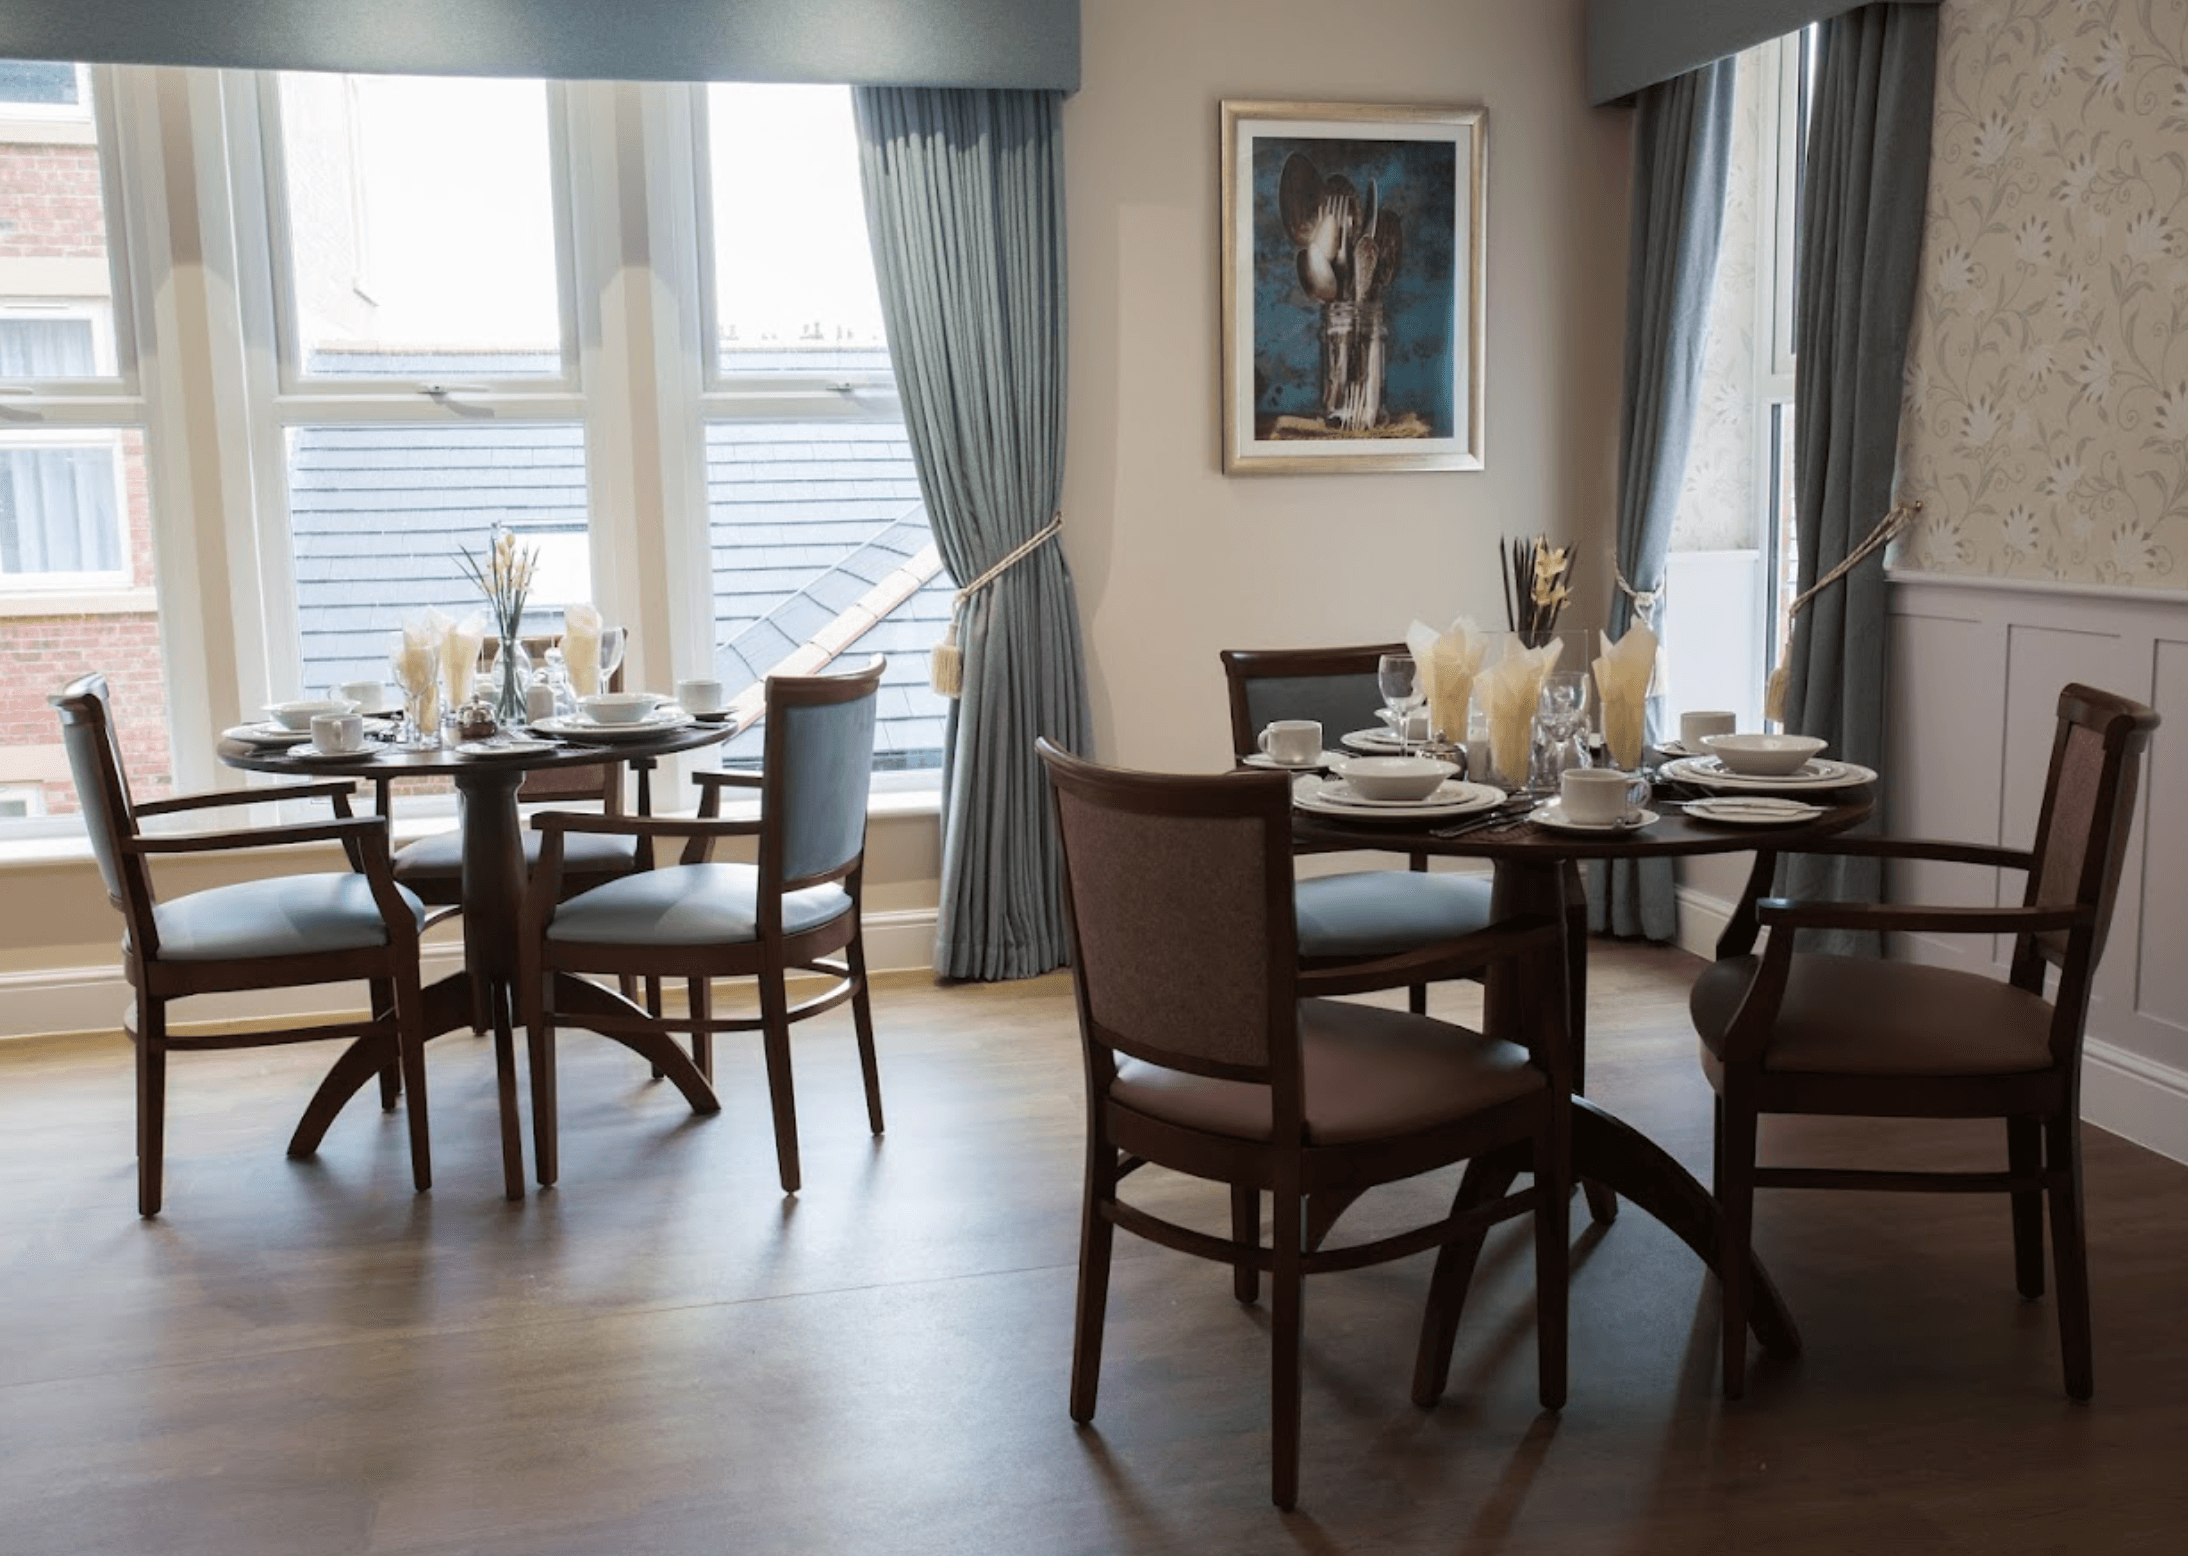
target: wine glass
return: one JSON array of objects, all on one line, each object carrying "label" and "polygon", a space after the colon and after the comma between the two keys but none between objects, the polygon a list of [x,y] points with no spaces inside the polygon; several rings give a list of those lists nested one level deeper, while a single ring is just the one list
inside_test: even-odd
[{"label": "wine glass", "polygon": [[620,667],[625,654],[627,630],[622,626],[602,627],[598,638],[599,689],[604,692],[611,689],[611,679]]},{"label": "wine glass", "polygon": [[1411,654],[1383,654],[1378,661],[1378,687],[1383,700],[1394,716],[1394,725],[1402,754],[1410,754],[1408,731],[1411,713],[1425,703],[1425,697],[1419,683],[1416,661]]},{"label": "wine glass", "polygon": [[1559,671],[1545,675],[1538,698],[1537,721],[1543,740],[1540,778],[1549,788],[1556,788],[1565,769],[1589,766],[1583,735],[1586,728],[1590,680],[1583,671]]}]

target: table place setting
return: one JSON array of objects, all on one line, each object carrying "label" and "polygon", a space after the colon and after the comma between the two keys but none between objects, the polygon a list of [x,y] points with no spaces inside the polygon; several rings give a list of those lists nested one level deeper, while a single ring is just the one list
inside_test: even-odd
[{"label": "table place setting", "polygon": [[1305,772],[1293,780],[1294,807],[1304,811],[1354,820],[1418,821],[1451,819],[1493,809],[1508,802],[1505,791],[1459,779],[1455,765],[1428,757],[1354,757],[1335,760],[1329,778]]},{"label": "table place setting", "polygon": [[1300,772],[1323,769],[1344,759],[1343,753],[1324,749],[1321,723],[1310,719],[1274,720],[1260,733],[1257,751],[1244,754],[1244,765],[1258,768]]}]

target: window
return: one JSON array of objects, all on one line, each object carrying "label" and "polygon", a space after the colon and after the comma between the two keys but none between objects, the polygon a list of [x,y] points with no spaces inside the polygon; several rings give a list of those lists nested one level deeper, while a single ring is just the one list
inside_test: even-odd
[{"label": "window", "polygon": [[91,101],[86,67],[76,63],[48,61],[0,60],[0,116],[88,121],[91,117]]}]

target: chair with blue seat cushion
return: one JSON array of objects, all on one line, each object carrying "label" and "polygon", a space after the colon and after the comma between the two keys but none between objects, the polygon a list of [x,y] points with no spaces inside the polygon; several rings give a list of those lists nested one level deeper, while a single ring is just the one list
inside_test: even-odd
[{"label": "chair with blue seat cushion", "polygon": [[[124,917],[124,972],[137,998],[125,1025],[136,1051],[139,1213],[154,1216],[162,1205],[167,1053],[348,1037],[375,1044],[406,1084],[413,1181],[420,1191],[430,1186],[418,941],[425,907],[393,879],[385,819],[350,814],[348,782],[313,783],[276,790],[232,791],[136,802],[129,788],[103,674],[77,677],[53,697],[90,846],[111,901]],[[386,1002],[363,1017],[294,1027],[179,1034],[169,1031],[169,1004],[194,995],[354,981],[387,993]],[[351,859],[351,871],[268,877],[161,901],[155,893],[149,861],[158,857],[264,848],[297,843],[340,843]],[[330,799],[335,819],[230,832],[144,834],[138,823],[146,817],[305,796]]]},{"label": "chair with blue seat cushion", "polygon": [[[559,1175],[555,1059],[558,1024],[690,1034],[695,1062],[712,1079],[712,1035],[725,1031],[761,1031],[772,1105],[780,1182],[786,1193],[799,1189],[800,1172],[789,1041],[791,1024],[851,1003],[871,1131],[880,1135],[883,1122],[860,922],[866,816],[882,660],[877,656],[856,672],[767,679],[762,771],[696,774],[704,797],[696,817],[621,817],[547,812],[532,818],[543,842],[525,899],[519,984],[530,1034],[536,1161],[542,1186]],[[570,978],[583,975],[685,980],[688,1010],[683,1015],[631,1005],[607,1018],[589,1001],[583,1011],[557,1008]],[[564,877],[570,842],[587,835],[637,838],[646,864],[629,876],[567,895]],[[710,999],[713,978],[754,977],[761,1009],[757,1017],[715,1017]],[[719,808],[723,789],[756,788],[761,805],[758,819],[724,819]],[[756,838],[755,863],[716,862],[707,857],[715,841],[732,837]],[[818,972],[832,980],[824,992],[790,1005],[787,974]],[[655,866],[651,846],[657,840],[683,842],[677,863]]]},{"label": "chair with blue seat cushion", "polygon": [[[1233,1266],[1238,1300],[1254,1301],[1261,1272],[1271,1275],[1272,1500],[1285,1509],[1296,1503],[1301,1432],[1301,1290],[1307,1275],[1363,1267],[1477,1235],[1489,1223],[1532,1213],[1536,1247],[1538,1386],[1543,1407],[1556,1410],[1565,1399],[1570,1063],[1559,921],[1547,914],[1484,926],[1468,944],[1477,964],[1517,962],[1511,1028],[1486,1033],[1368,1003],[1301,997],[1287,780],[1275,773],[1186,776],[1125,772],[1076,759],[1041,741],[1057,813],[1087,1096],[1087,1148],[1070,1415],[1088,1423],[1096,1409],[1114,1232],[1119,1227],[1172,1249]],[[1462,1196],[1450,1214],[1342,1248],[1317,1249],[1307,1227],[1310,1196],[1350,1197],[1491,1151],[1524,1145],[1535,1181],[1526,1191],[1477,1207]],[[1227,1240],[1122,1197],[1120,1180],[1144,1165],[1228,1187],[1234,1222]],[[1415,1401],[1428,1405],[1441,1392],[1458,1315],[1450,1273],[1439,1259],[1416,1353]],[[1240,1214],[1266,1191],[1276,1205],[1266,1243],[1258,1213]]]},{"label": "chair with blue seat cushion", "polygon": [[[1411,1010],[1425,1013],[1427,983],[1479,974],[1466,953],[1452,954],[1453,943],[1492,921],[1491,882],[1484,876],[1428,871],[1426,856],[1414,854],[1406,870],[1357,871],[1299,879],[1295,888],[1302,988],[1312,994],[1346,994],[1406,986]],[[1259,731],[1277,719],[1313,719],[1322,724],[1325,746],[1334,747],[1347,732],[1378,727],[1376,713],[1383,705],[1376,669],[1381,655],[1407,651],[1396,643],[1328,648],[1224,651],[1220,656],[1225,669],[1234,753],[1241,762],[1258,749]]]}]

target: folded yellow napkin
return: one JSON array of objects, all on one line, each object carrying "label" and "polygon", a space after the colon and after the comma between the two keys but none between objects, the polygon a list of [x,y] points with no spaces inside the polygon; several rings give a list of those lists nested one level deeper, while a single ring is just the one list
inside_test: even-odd
[{"label": "folded yellow napkin", "polygon": [[602,619],[598,609],[584,602],[565,607],[562,649],[573,691],[579,697],[592,696],[600,691],[600,644]]},{"label": "folded yellow napkin", "polygon": [[1603,654],[1593,662],[1606,742],[1613,764],[1629,772],[1639,767],[1642,753],[1647,692],[1654,672],[1658,645],[1656,636],[1645,623],[1638,621],[1614,644],[1605,633],[1602,638]]},{"label": "folded yellow napkin", "polygon": [[449,626],[444,634],[441,652],[442,678],[446,699],[450,706],[459,706],[469,700],[482,644],[486,635],[486,624],[483,615],[474,612],[460,623]]},{"label": "folded yellow napkin", "polygon": [[402,626],[400,645],[392,657],[391,668],[404,696],[407,711],[411,712],[421,730],[437,729],[439,721],[439,689],[441,658],[448,629],[448,619],[436,610],[429,610],[422,616],[413,618]]},{"label": "folded yellow napkin", "polygon": [[1417,679],[1426,699],[1429,726],[1447,741],[1463,743],[1467,734],[1469,705],[1475,680],[1491,641],[1467,618],[1461,617],[1442,635],[1417,619],[1408,629],[1405,640],[1416,661]]},{"label": "folded yellow napkin", "polygon": [[1526,649],[1516,635],[1506,637],[1505,655],[1499,663],[1478,675],[1474,682],[1475,701],[1482,707],[1489,729],[1491,763],[1500,781],[1515,787],[1527,783],[1531,764],[1533,725],[1544,677],[1554,669],[1564,644],[1555,638],[1537,649]]}]

